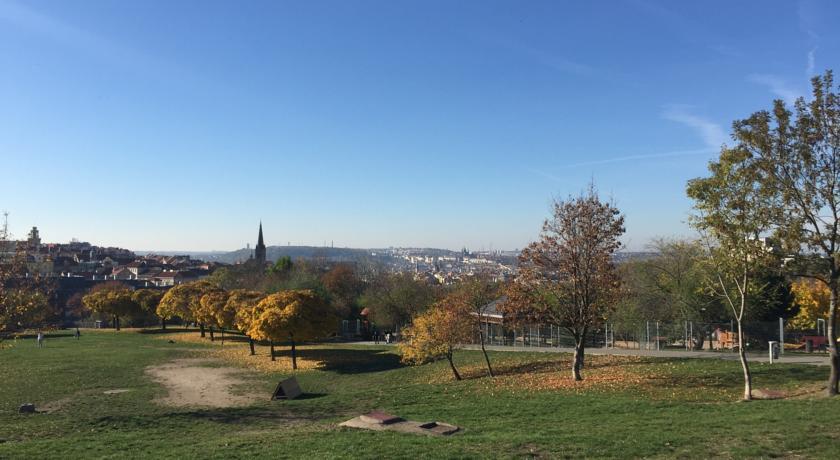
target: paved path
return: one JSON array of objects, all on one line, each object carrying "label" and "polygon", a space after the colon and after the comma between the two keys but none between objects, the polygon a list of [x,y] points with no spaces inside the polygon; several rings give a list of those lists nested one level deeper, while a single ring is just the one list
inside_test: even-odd
[{"label": "paved path", "polygon": [[[669,358],[697,358],[730,360],[739,361],[738,353],[732,352],[665,350],[646,350],[611,348],[587,348],[585,353],[597,355],[642,356]],[[824,353],[805,354],[797,353],[788,353],[773,362],[794,364],[829,365],[828,355]],[[571,353],[575,350],[570,347],[515,347],[507,346],[487,345],[485,349],[493,351],[516,352]],[[768,362],[769,358],[767,353],[747,353],[750,362]],[[468,345],[463,348],[475,350],[481,349],[479,345]],[[373,341],[368,342],[354,342],[363,345],[375,345]],[[378,345],[386,345],[383,341]]]}]

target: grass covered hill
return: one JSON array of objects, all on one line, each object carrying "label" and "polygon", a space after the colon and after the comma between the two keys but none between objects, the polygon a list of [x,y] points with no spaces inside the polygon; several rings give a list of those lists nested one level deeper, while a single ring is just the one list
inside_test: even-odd
[{"label": "grass covered hill", "polygon": [[[306,395],[293,401],[269,401],[269,397],[278,380],[291,375],[286,349],[278,349],[276,362],[269,361],[267,347],[260,347],[256,356],[248,356],[245,345],[228,337],[225,344],[198,339],[195,332],[148,333],[121,331],[85,331],[78,342],[69,334],[48,336],[45,348],[38,349],[32,339],[22,339],[0,351],[0,458],[450,458],[601,457],[705,458],[784,457],[835,458],[840,454],[840,399],[825,399],[820,391],[827,369],[813,366],[754,364],[755,387],[776,390],[784,399],[737,402],[741,389],[739,363],[716,360],[589,356],[582,384],[570,381],[568,354],[495,352],[490,354],[500,376],[494,379],[484,377],[481,354],[470,350],[455,354],[466,379],[455,383],[445,362],[415,367],[402,366],[394,348],[339,344],[300,346],[301,369],[295,373]],[[391,432],[374,432],[338,427],[338,423],[377,408],[412,420],[450,422],[464,429],[450,437],[430,437]],[[39,412],[31,415],[17,414],[20,403],[34,402]]]}]

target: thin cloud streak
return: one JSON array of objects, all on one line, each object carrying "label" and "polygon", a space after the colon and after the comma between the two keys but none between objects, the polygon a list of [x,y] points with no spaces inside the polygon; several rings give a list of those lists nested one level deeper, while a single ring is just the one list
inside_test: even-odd
[{"label": "thin cloud streak", "polygon": [[688,110],[688,106],[675,105],[667,108],[662,115],[665,119],[679,123],[689,127],[695,130],[709,149],[717,150],[725,143],[727,138],[723,130],[720,125],[709,120],[691,113]]},{"label": "thin cloud streak", "polygon": [[583,162],[566,165],[565,167],[574,167],[599,165],[615,163],[638,160],[642,160],[666,158],[690,156],[704,155],[716,152],[718,149],[708,148],[701,149],[678,151],[650,154],[635,155]]},{"label": "thin cloud streak", "polygon": [[[561,166],[559,169],[577,168],[578,167],[603,165],[617,163],[632,161],[639,161],[668,158],[692,156],[707,155],[716,152],[718,149],[708,148],[687,150],[666,152],[651,154],[645,154],[617,157],[569,164]],[[557,182],[566,182],[557,176],[539,169],[531,168],[526,168],[526,170],[532,173]]]},{"label": "thin cloud streak", "polygon": [[752,74],[747,77],[748,81],[766,86],[774,94],[783,100],[788,103],[792,103],[803,94],[790,86],[785,80],[777,76],[768,74]]}]

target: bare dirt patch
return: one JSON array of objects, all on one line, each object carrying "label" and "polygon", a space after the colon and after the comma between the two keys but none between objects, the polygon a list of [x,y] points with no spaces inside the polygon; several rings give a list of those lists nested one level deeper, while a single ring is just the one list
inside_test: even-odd
[{"label": "bare dirt patch", "polygon": [[215,360],[200,358],[176,359],[175,360],[158,366],[150,366],[146,368],[146,374],[168,389],[168,395],[155,401],[161,404],[172,406],[192,406],[221,408],[228,407],[246,406],[258,399],[260,395],[254,394],[240,394],[233,389],[248,382],[244,378],[246,373],[239,368],[227,367],[209,367]]},{"label": "bare dirt patch", "polygon": [[73,397],[66,397],[46,403],[39,407],[35,406],[38,412],[46,413],[50,413],[58,411],[73,401]]}]

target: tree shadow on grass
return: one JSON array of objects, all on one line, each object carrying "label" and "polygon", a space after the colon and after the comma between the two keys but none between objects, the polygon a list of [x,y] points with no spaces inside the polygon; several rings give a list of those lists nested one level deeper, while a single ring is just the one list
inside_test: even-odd
[{"label": "tree shadow on grass", "polygon": [[[355,374],[387,371],[403,367],[398,355],[385,350],[347,349],[335,348],[297,348],[297,354],[298,358],[307,360],[323,362],[321,370],[330,371],[342,374]],[[274,356],[278,358],[291,359],[291,351],[287,348],[275,351]]]},{"label": "tree shadow on grass", "polygon": [[[564,358],[524,362],[508,363],[504,362],[496,363],[491,362],[495,375],[502,376],[541,373],[566,372],[571,369],[572,361],[572,357]],[[610,367],[615,368],[621,368],[638,367],[650,364],[647,360],[617,361],[606,362],[599,356],[594,357],[588,357],[583,368],[584,371]],[[477,378],[486,376],[486,368],[482,367],[475,372],[468,372],[467,378]]]},{"label": "tree shadow on grass", "polygon": [[[162,329],[158,328],[154,329],[142,329],[137,333],[149,335],[160,335],[182,333],[195,333],[197,336],[200,332],[200,329],[195,328],[173,327],[167,327],[167,329]],[[241,333],[237,332],[225,331],[223,335],[219,330],[214,330],[214,337],[216,342],[227,342],[248,343],[248,337]],[[205,337],[208,343],[212,342],[209,328],[205,328]]]},{"label": "tree shadow on grass", "polygon": [[327,394],[325,393],[304,393],[299,396],[293,399],[296,400],[305,400],[321,398],[327,396]]},{"label": "tree shadow on grass", "polygon": [[183,333],[194,332],[199,334],[200,330],[195,328],[175,327],[169,327],[169,326],[165,329],[156,328],[152,329],[144,329],[137,331],[140,334],[149,334],[154,335],[163,334]]}]

